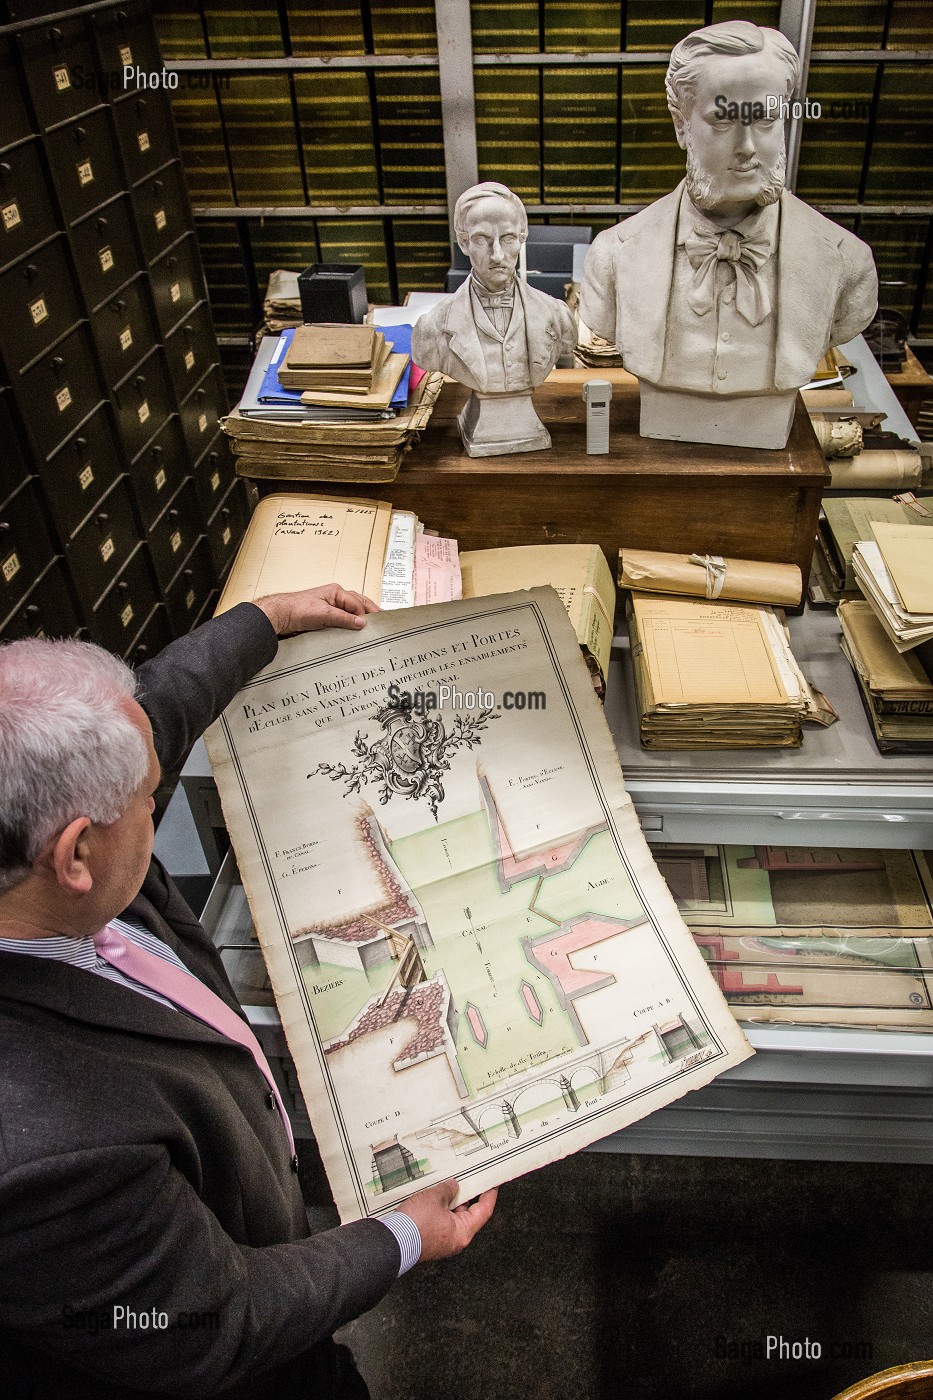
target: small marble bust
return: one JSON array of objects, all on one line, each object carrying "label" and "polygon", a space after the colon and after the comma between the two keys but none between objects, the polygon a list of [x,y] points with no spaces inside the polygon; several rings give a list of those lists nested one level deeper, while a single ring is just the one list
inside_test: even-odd
[{"label": "small marble bust", "polygon": [[851,339],[870,322],[877,304],[877,275],[869,246],[785,190],[784,116],[799,77],[799,58],[789,41],[777,30],[731,20],[692,32],[673,49],[666,81],[668,103],[680,146],[686,151],[686,177],[672,193],[596,237],[586,259],[579,315],[588,328],[617,346],[627,368],[640,379],[642,436],[773,449],[784,446],[790,433],[798,387],[808,382],[827,348]]},{"label": "small marble bust", "polygon": [[470,260],[471,274],[457,291],[419,318],[413,329],[412,350],[414,361],[424,369],[442,372],[474,391],[458,418],[464,448],[473,457],[530,451],[550,447],[550,436],[534,410],[531,393],[554,367],[560,355],[572,352],[577,339],[573,315],[564,303],[531,287],[516,275],[516,264],[529,227],[522,201],[505,186],[485,181],[467,190],[456,202],[454,220],[457,243]]}]

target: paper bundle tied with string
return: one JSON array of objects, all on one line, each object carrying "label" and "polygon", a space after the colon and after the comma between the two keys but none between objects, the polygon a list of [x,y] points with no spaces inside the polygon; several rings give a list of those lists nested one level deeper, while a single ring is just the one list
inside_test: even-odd
[{"label": "paper bundle tied with string", "polygon": [[702,598],[754,602],[793,607],[800,602],[802,594],[801,570],[795,565],[733,559],[711,554],[680,554],[624,548],[619,551],[619,586],[638,591],[685,595]]}]

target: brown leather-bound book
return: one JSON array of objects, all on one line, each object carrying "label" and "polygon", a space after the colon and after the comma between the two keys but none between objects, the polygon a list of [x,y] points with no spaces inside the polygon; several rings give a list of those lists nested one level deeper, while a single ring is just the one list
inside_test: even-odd
[{"label": "brown leather-bound book", "polygon": [[372,365],[376,332],[372,325],[347,325],[315,324],[297,327],[286,358],[286,367],[290,370],[367,369]]}]

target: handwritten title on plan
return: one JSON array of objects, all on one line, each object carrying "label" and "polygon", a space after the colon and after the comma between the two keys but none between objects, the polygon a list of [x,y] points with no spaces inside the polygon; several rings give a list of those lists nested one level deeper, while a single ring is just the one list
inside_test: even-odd
[{"label": "handwritten title on plan", "polygon": [[520,625],[489,632],[479,631],[470,634],[469,638],[445,643],[402,657],[389,656],[385,662],[279,693],[267,699],[241,702],[248,733],[255,733],[301,719],[322,727],[336,720],[371,713],[376,705],[389,702],[388,687],[393,682],[399,685],[427,679],[452,682],[468,667],[527,649]]}]

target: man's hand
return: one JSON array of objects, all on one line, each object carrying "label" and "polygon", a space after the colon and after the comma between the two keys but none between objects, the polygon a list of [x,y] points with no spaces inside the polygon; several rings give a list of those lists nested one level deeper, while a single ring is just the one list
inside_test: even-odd
[{"label": "man's hand", "polygon": [[428,1262],[453,1256],[465,1249],[491,1216],[496,1202],[498,1188],[487,1190],[473,1203],[451,1207],[457,1193],[458,1183],[454,1180],[448,1180],[410,1197],[396,1209],[410,1216],[419,1229],[422,1241],[422,1250],[419,1262]]},{"label": "man's hand", "polygon": [[255,605],[266,614],[279,636],[334,627],[357,629],[365,626],[365,614],[379,611],[377,605],[365,595],[345,589],[336,583],[332,583],[301,591],[269,595],[256,601]]}]

